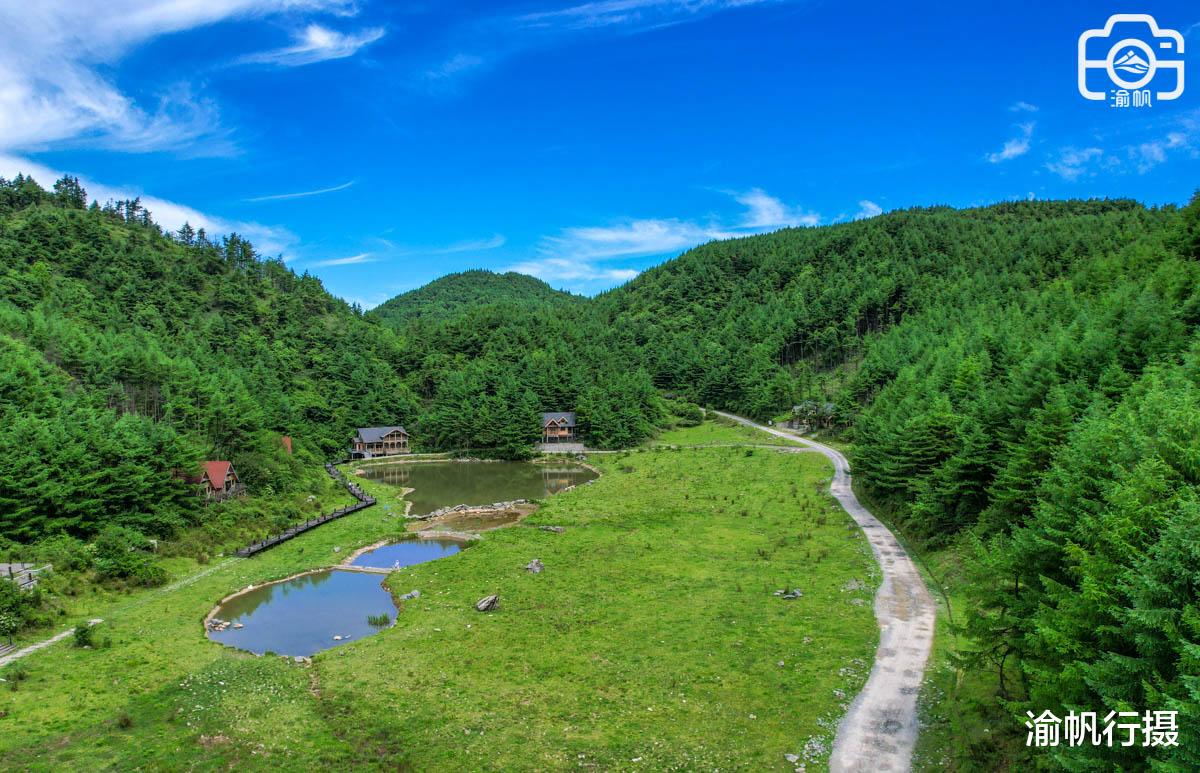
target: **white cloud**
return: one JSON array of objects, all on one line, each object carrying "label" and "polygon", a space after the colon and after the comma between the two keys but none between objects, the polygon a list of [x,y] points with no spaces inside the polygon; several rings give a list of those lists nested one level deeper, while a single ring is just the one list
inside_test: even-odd
[{"label": "white cloud", "polygon": [[1024,101],[1019,101],[1010,106],[1009,110],[1013,112],[1038,112],[1039,108],[1035,105]]},{"label": "white cloud", "polygon": [[426,71],[424,75],[427,80],[434,81],[443,81],[455,78],[482,67],[486,63],[482,57],[471,54],[457,53],[438,65]]},{"label": "white cloud", "polygon": [[4,0],[0,2],[0,29],[4,30],[4,43],[0,47],[0,151],[36,150],[68,143],[85,144],[123,151],[182,150],[192,154],[229,154],[234,147],[220,126],[217,108],[208,100],[195,96],[185,83],[159,90],[153,105],[145,106],[119,90],[105,71],[131,49],[159,36],[205,26],[228,19],[301,11],[351,13],[355,9],[351,0],[176,0],[167,3],[148,0],[108,0],[88,5],[86,12],[76,0],[37,0],[33,3]]},{"label": "white cloud", "polygon": [[756,229],[767,228],[778,228],[790,226],[815,226],[821,221],[818,214],[804,212],[797,208],[788,207],[780,200],[769,195],[760,188],[756,188],[735,196],[737,201],[748,207],[748,213],[741,227]]},{"label": "white cloud", "polygon": [[1102,161],[1104,157],[1104,151],[1097,147],[1091,147],[1080,149],[1072,147],[1060,149],[1057,161],[1046,163],[1045,168],[1068,181],[1073,181],[1085,174],[1095,174],[1092,170],[1093,165]]},{"label": "white cloud", "polygon": [[597,265],[605,261],[678,253],[707,242],[742,237],[790,226],[819,224],[821,216],[787,204],[758,188],[743,192],[726,192],[747,209],[735,225],[729,225],[716,221],[705,223],[673,218],[624,220],[609,225],[566,228],[557,235],[543,237],[539,246],[540,258],[515,264],[507,269],[536,276],[545,280],[608,286],[631,279],[640,272],[628,267],[608,267]]},{"label": "white cloud", "polygon": [[[186,222],[196,229],[204,228],[212,241],[235,232],[251,241],[258,252],[264,256],[288,255],[298,242],[297,237],[285,228],[252,222],[230,220],[199,211],[180,203],[142,194],[139,190],[110,186],[80,177],[81,183],[87,191],[89,198],[104,203],[110,200],[118,201],[140,197],[142,205],[151,212],[153,219],[166,230],[175,231]],[[10,179],[21,173],[34,178],[42,187],[49,189],[64,173],[26,159],[0,153],[0,176]]]},{"label": "white cloud", "polygon": [[717,226],[705,226],[675,219],[643,219],[623,222],[608,226],[578,227],[564,229],[561,235],[543,238],[541,250],[545,254],[563,256],[576,260],[583,260],[663,254],[682,250],[708,241],[731,238],[743,234]]},{"label": "white cloud", "polygon": [[1032,135],[1035,125],[1034,121],[1017,125],[1020,132],[1018,136],[1008,140],[1000,151],[989,153],[986,157],[988,161],[994,164],[1013,159],[1023,155],[1029,150]]},{"label": "white cloud", "polygon": [[858,220],[871,218],[876,216],[882,214],[883,210],[879,205],[872,201],[868,200],[863,200],[859,202],[860,209],[853,219]]},{"label": "white cloud", "polygon": [[517,19],[524,26],[540,28],[587,29],[620,26],[639,26],[656,27],[702,17],[722,10],[787,1],[783,0],[596,0],[572,6],[523,15]]},{"label": "white cloud", "polygon": [[533,276],[549,283],[594,284],[612,285],[626,282],[636,277],[640,272],[634,269],[612,268],[603,268],[587,263],[560,258],[548,258],[540,260],[528,261],[516,264],[504,269]]},{"label": "white cloud", "polygon": [[371,253],[367,252],[347,257],[317,261],[308,265],[316,267],[327,267],[347,265],[352,265],[375,262],[379,259],[375,257]]},{"label": "white cloud", "polygon": [[353,185],[355,181],[350,181],[336,186],[316,190],[288,193],[266,195],[244,199],[248,202],[260,202],[286,200],[309,197],[345,190]]},{"label": "white cloud", "polygon": [[1188,124],[1185,120],[1184,129],[1169,132],[1165,137],[1130,146],[1126,148],[1127,155],[1134,164],[1139,174],[1144,174],[1160,164],[1165,162],[1171,152],[1181,150],[1190,150],[1194,156],[1196,152],[1193,142],[1197,127],[1195,122]]},{"label": "white cloud", "polygon": [[362,48],[382,38],[386,31],[382,28],[367,28],[356,34],[339,32],[317,24],[310,24],[296,36],[296,40],[291,46],[244,56],[239,61],[243,63],[268,64],[283,67],[297,67],[352,56]]}]

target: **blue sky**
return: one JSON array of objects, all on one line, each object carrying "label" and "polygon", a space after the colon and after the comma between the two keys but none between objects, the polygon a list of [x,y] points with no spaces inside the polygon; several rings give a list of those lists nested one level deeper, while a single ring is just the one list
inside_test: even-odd
[{"label": "blue sky", "polygon": [[967,206],[1021,198],[1131,196],[1150,203],[1184,202],[1200,184],[1200,80],[1176,100],[1126,110],[1082,98],[1076,83],[1076,40],[1116,12],[1153,13],[1161,26],[1184,32],[1193,77],[1200,78],[1200,8],[1193,2],[1005,2],[966,11],[964,3],[755,0],[551,0],[393,3],[380,0],[108,0],[87,13],[73,0],[0,0],[0,176],[28,171],[47,184],[63,171],[81,176],[94,197],[142,195],[159,222],[174,228],[186,219],[215,233],[236,229],[296,269],[317,274],[335,294],[368,307],[451,271],[477,267],[528,272],[562,288],[590,294],[615,285],[699,242],[796,225],[827,224],[917,204]]}]

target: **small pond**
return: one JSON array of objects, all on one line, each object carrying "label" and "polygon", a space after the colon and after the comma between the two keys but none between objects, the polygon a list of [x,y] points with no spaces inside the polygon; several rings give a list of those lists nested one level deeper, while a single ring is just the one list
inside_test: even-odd
[{"label": "small pond", "polygon": [[210,638],[221,643],[259,654],[269,652],[289,656],[309,656],[317,652],[371,635],[386,627],[369,623],[368,616],[387,615],[389,623],[395,620],[397,609],[391,595],[382,585],[385,576],[377,573],[325,570],[262,586],[227,601],[218,608],[213,617],[231,624],[223,631],[207,631]]},{"label": "small pond", "polygon": [[405,498],[412,502],[411,515],[424,515],[444,507],[462,504],[483,505],[504,501],[544,498],[598,477],[596,473],[586,468],[568,463],[538,464],[519,462],[426,462],[372,465],[363,466],[365,477],[395,486],[414,489]]},{"label": "small pond", "polygon": [[412,539],[388,544],[363,553],[350,562],[355,566],[397,569],[452,555],[460,551],[462,547],[462,541],[446,539]]}]

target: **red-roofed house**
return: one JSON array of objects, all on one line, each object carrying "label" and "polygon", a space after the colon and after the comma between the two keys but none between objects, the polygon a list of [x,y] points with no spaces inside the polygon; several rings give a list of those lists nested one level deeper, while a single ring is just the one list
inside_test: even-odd
[{"label": "red-roofed house", "polygon": [[244,493],[245,487],[241,484],[237,474],[230,461],[203,461],[201,465],[201,475],[197,482],[201,485],[201,491],[207,499],[220,500]]}]

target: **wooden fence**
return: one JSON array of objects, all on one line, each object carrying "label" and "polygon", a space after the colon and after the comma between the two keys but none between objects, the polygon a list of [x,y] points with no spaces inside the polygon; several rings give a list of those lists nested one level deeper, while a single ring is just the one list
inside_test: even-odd
[{"label": "wooden fence", "polygon": [[39,575],[52,569],[52,565],[48,564],[37,568],[32,564],[0,564],[0,578],[14,583],[19,589],[26,590],[36,587]]},{"label": "wooden fence", "polygon": [[367,494],[357,485],[346,480],[345,476],[331,463],[327,463],[325,467],[330,476],[344,485],[349,493],[357,500],[356,504],[337,509],[327,514],[290,527],[283,532],[237,550],[235,555],[242,557],[249,557],[289,540],[298,535],[321,525],[374,505],[376,500]]}]

